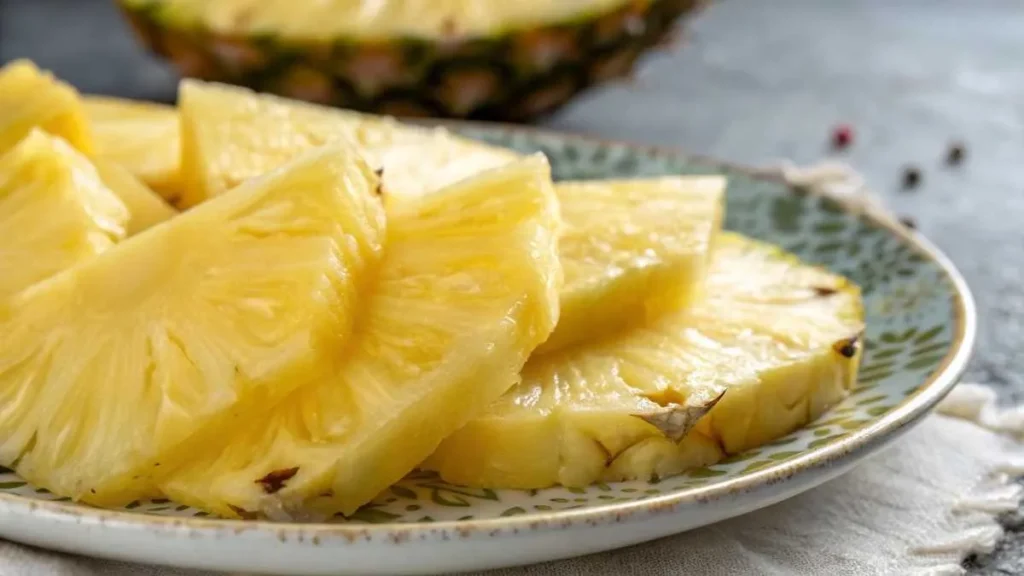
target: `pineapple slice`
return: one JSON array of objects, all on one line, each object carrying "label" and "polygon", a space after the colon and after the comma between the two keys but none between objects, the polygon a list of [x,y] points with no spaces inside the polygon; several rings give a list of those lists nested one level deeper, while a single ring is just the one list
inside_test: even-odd
[{"label": "pineapple slice", "polygon": [[167,202],[174,202],[180,193],[182,187],[180,181],[180,131],[178,114],[174,107],[164,105],[103,97],[87,96],[84,100],[84,108],[90,122],[95,145],[96,158],[119,164],[163,197]]},{"label": "pineapple slice", "polygon": [[666,177],[649,179],[563,183],[556,185],[564,226],[560,239],[560,253],[565,273],[565,287],[561,295],[561,315],[555,334],[537,351],[546,353],[601,334],[607,334],[681,308],[690,298],[703,280],[712,237],[720,230],[725,183],[722,177]]},{"label": "pineapple slice", "polygon": [[157,224],[172,218],[178,213],[160,197],[119,164],[100,159],[95,159],[94,164],[99,175],[103,181],[126,205],[130,214],[130,219],[127,226],[128,235],[134,235]]},{"label": "pineapple slice", "polygon": [[779,249],[724,232],[717,243],[704,297],[682,314],[667,316],[654,324],[534,360],[524,369],[523,382],[490,407],[488,412],[448,438],[423,466],[438,471],[445,480],[462,485],[537,489],[556,484],[579,487],[593,482],[662,477],[718,461],[725,456],[768,442],[809,422],[843,398],[856,380],[863,309],[857,287],[842,277],[803,264]]},{"label": "pineapple slice", "polygon": [[304,150],[330,142],[354,141],[372,166],[384,168],[384,187],[390,193],[413,195],[437,189],[483,170],[507,163],[517,157],[512,152],[459,138],[443,130],[404,126],[389,118],[358,114],[256,93],[240,88],[185,79],[181,84],[179,100],[182,123],[182,162],[183,194],[180,205],[189,207],[277,166]]},{"label": "pineapple slice", "polygon": [[353,316],[362,292],[373,279],[382,250],[384,209],[374,192],[380,180],[352,150],[330,147],[310,153],[195,210],[115,246],[95,258],[22,292],[0,306],[0,462],[28,480],[57,494],[99,505],[116,505],[156,494],[151,476],[178,463],[250,419],[249,413],[274,404],[305,383],[318,382],[335,370],[342,345],[354,328]]},{"label": "pineapple slice", "polygon": [[[94,148],[88,117],[77,92],[71,87],[41,71],[28,61],[16,61],[0,69],[0,153],[14,146],[34,129],[40,129],[62,138],[80,151],[90,154]],[[132,216],[128,231],[133,234],[158,222],[170,218],[175,212],[150,191],[119,171],[116,167],[105,161],[104,147],[112,142],[121,147],[130,142],[139,143],[139,133],[145,133],[145,122],[140,121],[128,126],[121,126],[121,131],[101,129],[99,133],[101,146],[96,165],[104,182],[126,203]],[[134,147],[173,146],[173,156],[178,157],[177,124],[176,114],[172,114],[175,138],[162,134]],[[98,105],[106,111],[98,115],[105,117],[113,116],[113,101],[101,100]],[[114,154],[114,160],[121,161],[124,157]],[[75,163],[80,166],[84,159],[78,158]],[[145,109],[150,105],[138,105]]]},{"label": "pineapple slice", "polygon": [[48,73],[42,72],[33,63],[19,59],[0,68],[0,153],[10,149],[30,133],[32,129],[38,127],[52,134],[63,138],[74,147],[87,154],[92,153],[92,143],[87,120],[77,93],[72,87],[55,79]]},{"label": "pineapple slice", "polygon": [[265,515],[275,519],[324,517],[338,512],[350,513],[416,467],[446,436],[470,420],[515,383],[530,352],[549,335],[556,321],[561,272],[557,256],[557,204],[544,158],[536,156],[490,171],[431,195],[389,207],[388,248],[378,286],[352,344],[342,356],[342,372],[320,384],[298,390],[269,416],[249,421],[216,450],[197,454],[160,487],[170,498],[229,517]]},{"label": "pineapple slice", "polygon": [[21,143],[0,157],[0,264],[0,298],[5,298],[60,271],[105,251],[125,236],[129,213],[123,203],[105,186],[93,166],[79,153],[62,140],[34,129]]}]

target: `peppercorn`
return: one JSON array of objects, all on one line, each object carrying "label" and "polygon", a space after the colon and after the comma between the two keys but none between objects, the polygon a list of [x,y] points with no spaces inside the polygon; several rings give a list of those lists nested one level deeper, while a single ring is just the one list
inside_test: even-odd
[{"label": "peppercorn", "polygon": [[851,126],[847,124],[840,124],[833,129],[831,138],[833,148],[840,150],[848,147],[853,141],[854,132]]},{"label": "peppercorn", "polygon": [[903,168],[902,184],[904,189],[912,189],[917,187],[920,183],[922,179],[922,173],[920,169],[913,165],[909,165]]},{"label": "peppercorn", "polygon": [[965,158],[966,154],[966,147],[963,142],[955,141],[947,147],[946,164],[952,166],[956,166],[961,164]]}]

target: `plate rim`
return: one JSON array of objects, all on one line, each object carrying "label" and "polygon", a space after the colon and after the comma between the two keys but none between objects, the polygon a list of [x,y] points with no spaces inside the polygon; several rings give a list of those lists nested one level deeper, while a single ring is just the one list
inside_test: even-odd
[{"label": "plate rim", "polygon": [[927,415],[961,378],[973,353],[977,332],[977,313],[974,298],[968,284],[953,262],[919,231],[909,229],[893,219],[856,206],[847,199],[819,190],[798,189],[776,173],[687,151],[680,147],[632,142],[569,131],[503,123],[454,120],[402,120],[406,122],[452,129],[470,128],[485,132],[517,134],[629,149],[654,157],[679,159],[717,169],[742,174],[755,180],[768,180],[785,185],[790,193],[828,198],[841,206],[844,213],[859,216],[900,239],[904,244],[939,267],[952,286],[955,329],[949,350],[938,367],[925,378],[919,389],[869,425],[831,443],[731,480],[678,490],[640,501],[612,503],[581,509],[544,512],[486,519],[370,524],[335,524],[161,516],[95,508],[72,502],[38,500],[0,492],[0,512],[47,515],[55,522],[94,522],[110,528],[241,533],[256,531],[274,533],[280,541],[309,539],[316,545],[322,538],[337,538],[349,543],[389,538],[394,543],[456,533],[459,537],[492,536],[505,531],[516,533],[567,529],[581,522],[593,526],[645,518],[657,514],[671,513],[686,505],[705,504],[787,480],[801,473],[825,470],[835,461],[851,457],[857,461]]}]

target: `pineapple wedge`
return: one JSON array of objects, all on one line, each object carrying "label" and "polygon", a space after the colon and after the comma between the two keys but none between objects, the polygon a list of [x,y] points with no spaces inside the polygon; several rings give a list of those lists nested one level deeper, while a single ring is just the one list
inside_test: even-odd
[{"label": "pineapple wedge", "polygon": [[92,153],[92,143],[87,120],[77,93],[72,87],[55,79],[48,73],[40,71],[33,63],[19,59],[0,68],[0,153],[13,147],[37,127],[64,139],[79,151],[88,154]]},{"label": "pineapple wedge", "polygon": [[230,517],[264,515],[276,519],[307,519],[352,512],[416,467],[445,437],[477,415],[515,383],[530,352],[549,335],[556,322],[561,270],[557,255],[558,208],[545,159],[537,155],[488,172],[433,194],[388,207],[388,247],[377,289],[348,351],[343,353],[339,375],[296,392],[268,417],[248,421],[221,444],[222,450],[194,453],[187,466],[175,471],[160,488],[172,499]]},{"label": "pineapple wedge", "polygon": [[94,163],[97,171],[104,184],[112,190],[122,201],[127,206],[130,216],[127,227],[128,235],[132,236],[155,225],[170,219],[178,213],[160,197],[119,164],[101,159],[95,159]]},{"label": "pineapple wedge", "polygon": [[384,189],[391,194],[413,195],[434,190],[486,169],[502,165],[518,157],[514,153],[454,136],[443,130],[405,126],[389,118],[353,113],[252,92],[247,89],[186,79],[180,86],[179,101],[182,124],[182,164],[183,194],[179,205],[190,207],[283,163],[301,151],[331,142],[353,141],[374,167],[384,168]]},{"label": "pineapple wedge", "polygon": [[864,325],[858,287],[841,277],[803,264],[783,250],[724,232],[716,246],[704,296],[692,308],[644,327],[534,360],[524,369],[523,382],[490,407],[488,412],[448,438],[423,466],[438,471],[446,481],[464,485],[530,489],[554,485],[581,486],[594,482],[663,477],[718,461],[725,456],[768,442],[809,422],[845,396],[855,381],[859,357],[858,339]]},{"label": "pineapple wedge", "polygon": [[0,298],[6,298],[31,285],[107,250],[125,236],[129,214],[124,204],[106,187],[90,162],[63,140],[34,129],[22,142],[0,157],[0,264]]},{"label": "pineapple wedge", "polygon": [[561,316],[555,332],[537,353],[547,353],[593,337],[618,331],[683,307],[699,287],[705,273],[712,237],[720,230],[725,183],[722,177],[664,177],[648,179],[561,183],[556,185],[564,224],[559,247],[565,275],[565,287],[561,295]]},{"label": "pineapple wedge", "polygon": [[90,123],[95,146],[95,158],[119,164],[169,202],[174,202],[181,192],[180,173],[180,130],[177,110],[171,106],[105,97],[85,96],[84,109]]},{"label": "pineapple wedge", "polygon": [[[711,236],[720,226],[724,179],[718,178],[669,178],[561,184],[556,187],[562,207],[565,229],[560,240],[562,254],[569,254],[559,327],[538,352],[551,352],[597,332],[617,329],[684,304],[703,275]],[[405,126],[387,119],[330,109],[253,93],[245,89],[185,80],[181,87],[181,112],[184,129],[183,168],[187,191],[198,195],[185,200],[189,205],[280,163],[306,147],[337,139],[354,139],[374,166],[383,166],[386,195],[415,196],[488,167],[508,162],[515,157],[513,153],[457,138],[445,132]]]},{"label": "pineapple wedge", "polygon": [[113,247],[97,257],[44,281],[0,305],[0,464],[13,469],[25,479],[52,492],[102,506],[117,505],[155,494],[153,478],[251,419],[249,413],[274,404],[305,383],[318,382],[335,371],[342,346],[353,329],[355,312],[377,269],[384,237],[384,209],[374,192],[380,180],[353,150],[333,147],[312,152],[205,205]]}]

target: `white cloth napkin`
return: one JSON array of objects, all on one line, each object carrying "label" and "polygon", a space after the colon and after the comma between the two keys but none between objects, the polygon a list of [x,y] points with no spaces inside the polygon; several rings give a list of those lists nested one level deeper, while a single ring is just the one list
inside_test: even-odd
[{"label": "white cloth napkin", "polygon": [[[995,394],[985,387],[961,384],[940,407],[940,414],[932,415],[888,449],[838,479],[792,499],[763,510],[694,531],[621,550],[547,564],[489,572],[487,576],[561,576],[806,575],[851,576],[916,574],[939,576],[962,574],[961,562],[968,554],[990,552],[1003,534],[995,516],[1017,508],[1023,489],[1009,480],[1024,473],[1024,446],[1016,439],[1024,434],[1024,410],[1001,411],[995,407]],[[196,576],[204,573],[72,557],[0,542],[0,576]]]}]

